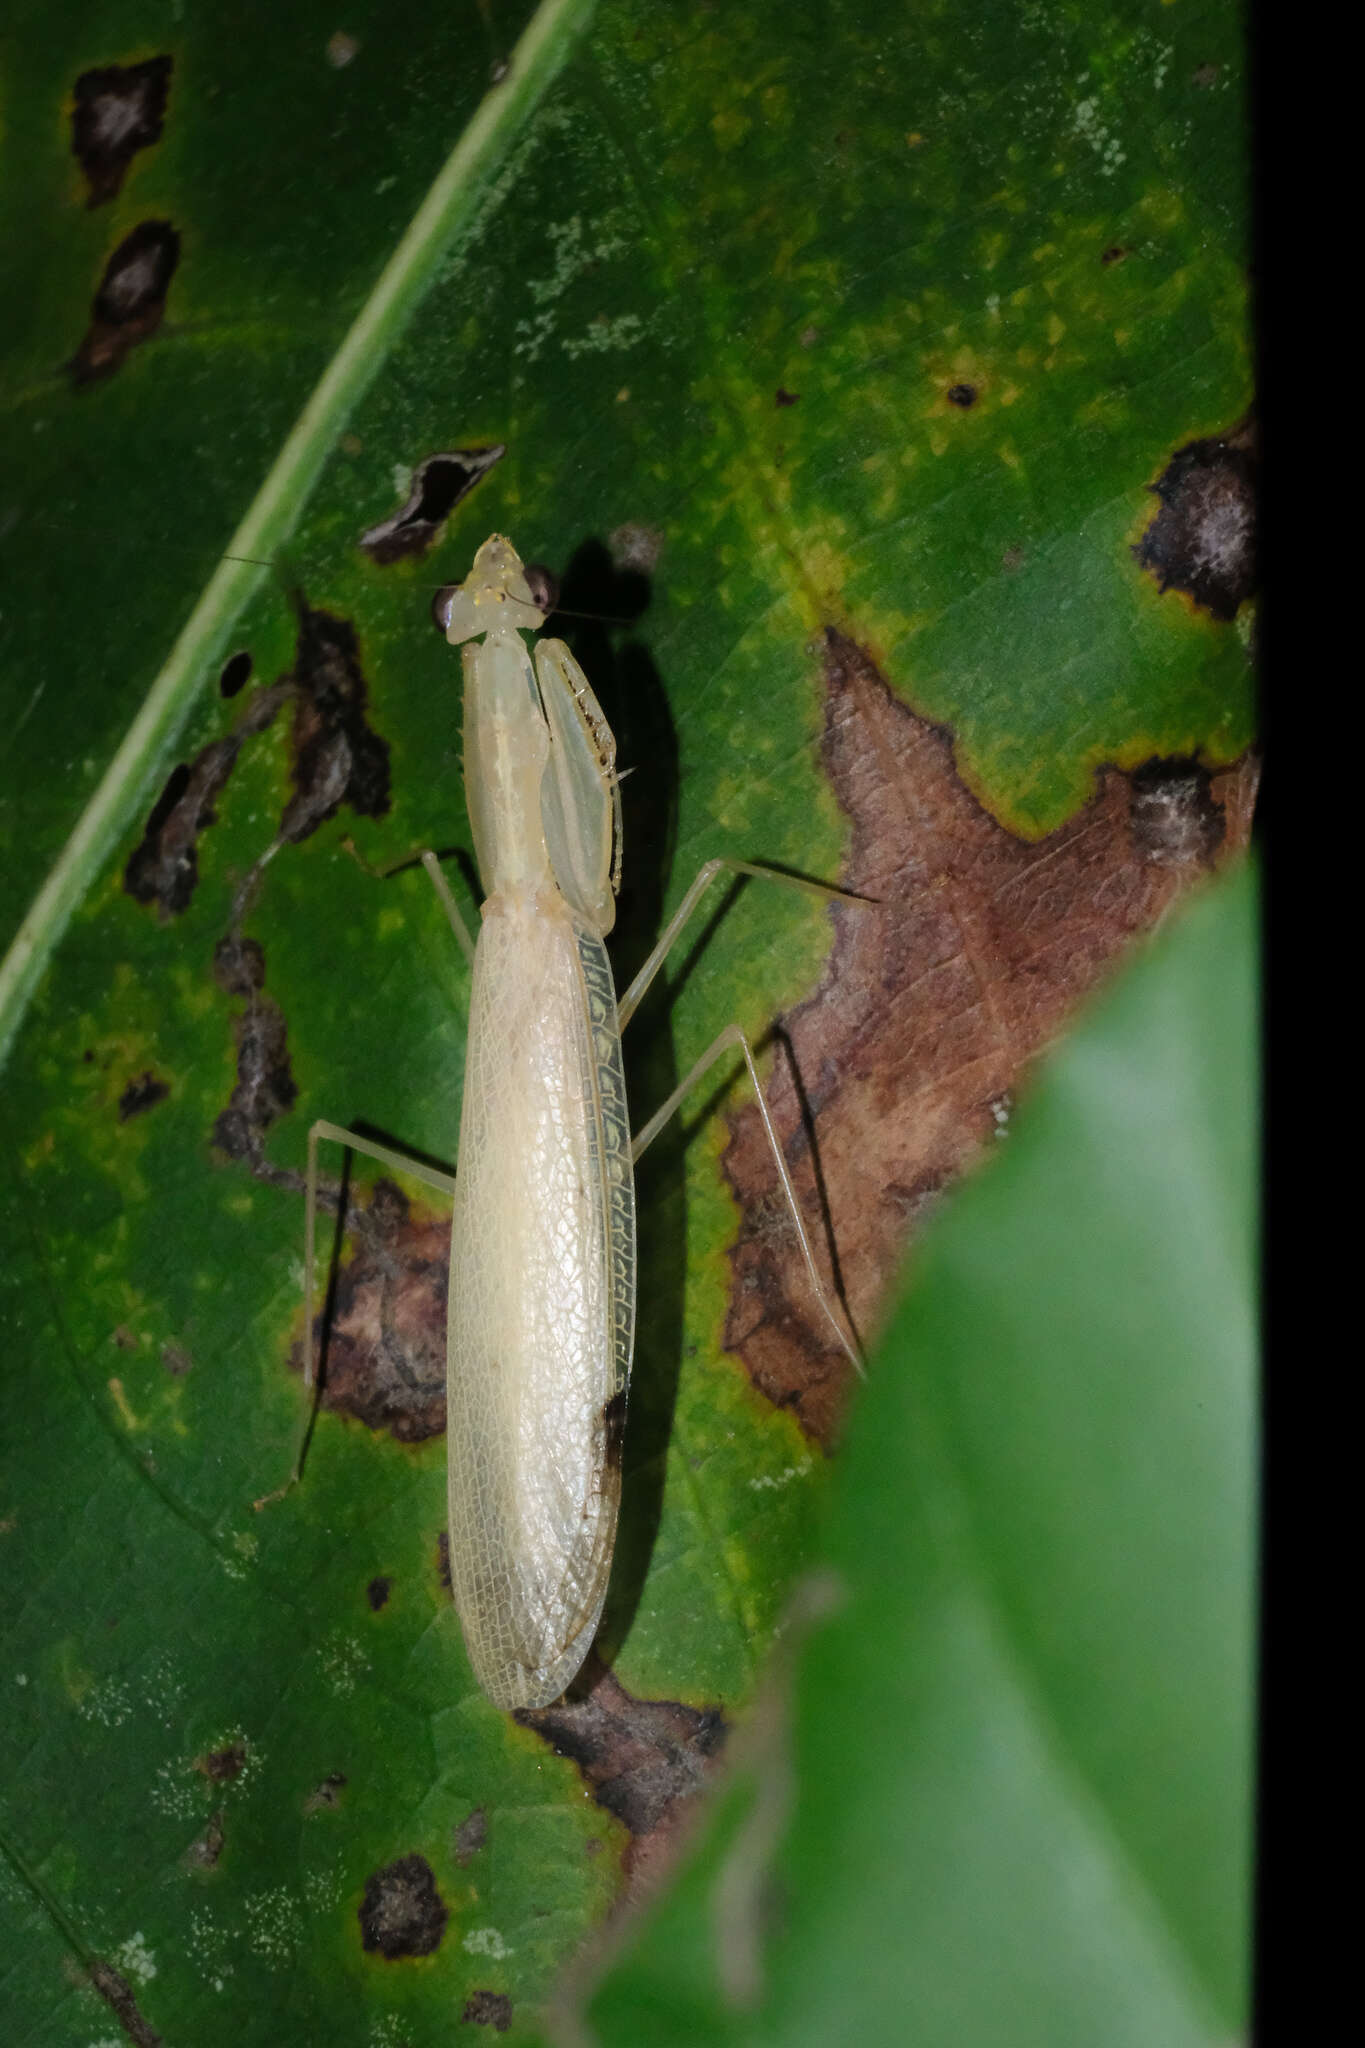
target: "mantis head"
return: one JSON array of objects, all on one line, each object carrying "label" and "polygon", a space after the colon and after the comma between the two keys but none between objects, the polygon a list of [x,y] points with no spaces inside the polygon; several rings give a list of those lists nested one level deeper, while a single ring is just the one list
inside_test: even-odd
[{"label": "mantis head", "polygon": [[494,534],[479,548],[470,572],[463,584],[442,586],[433,602],[433,617],[452,646],[489,632],[538,631],[555,602],[552,579],[546,570],[525,567],[510,541]]}]

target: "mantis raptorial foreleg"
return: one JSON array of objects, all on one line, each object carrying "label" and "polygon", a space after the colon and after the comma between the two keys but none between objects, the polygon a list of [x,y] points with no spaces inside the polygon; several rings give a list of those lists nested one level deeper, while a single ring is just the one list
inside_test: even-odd
[{"label": "mantis raptorial foreleg", "polygon": [[[476,944],[440,869],[440,856],[428,848],[417,855],[433,883],[455,936],[472,968]],[[387,880],[407,870],[412,865],[413,855],[406,855],[392,864],[376,866],[361,854],[348,836],[342,843],[343,847],[366,873],[379,880]]]},{"label": "mantis raptorial foreleg", "polygon": [[440,868],[438,857],[434,851],[428,849],[421,854],[422,863],[436,890],[454,933],[472,969],[476,949],[475,940],[470,934],[453,895]]}]

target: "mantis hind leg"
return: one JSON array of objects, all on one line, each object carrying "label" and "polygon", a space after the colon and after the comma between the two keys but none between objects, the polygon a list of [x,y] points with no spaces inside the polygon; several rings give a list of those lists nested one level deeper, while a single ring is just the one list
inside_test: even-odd
[{"label": "mantis hind leg", "polygon": [[[730,1049],[741,1049],[755,1095],[760,1116],[798,1239],[807,1274],[822,1311],[840,1345],[861,1377],[865,1375],[861,1354],[846,1317],[836,1314],[831,1289],[822,1282],[747,1037],[736,1023],[723,1030],[681,1083],[632,1141],[632,1162],[637,1160],[705,1072]],[[841,900],[865,906],[870,900],[807,878],[743,861],[722,857],[710,860],[700,869],[654,948],[618,1003],[618,1019],[623,1030],[707,889],[722,874],[773,881],[825,900]]]},{"label": "mantis hind leg", "polygon": [[667,1100],[634,1137],[631,1163],[636,1162],[653,1139],[674,1114],[696,1083],[728,1051],[737,1047],[743,1055],[763,1125],[797,1237],[811,1287],[838,1342],[860,1376],[866,1376],[856,1340],[835,1311],[833,1295],[820,1276],[778,1137],[773,1123],[749,1041],[738,1023],[727,1025]]}]

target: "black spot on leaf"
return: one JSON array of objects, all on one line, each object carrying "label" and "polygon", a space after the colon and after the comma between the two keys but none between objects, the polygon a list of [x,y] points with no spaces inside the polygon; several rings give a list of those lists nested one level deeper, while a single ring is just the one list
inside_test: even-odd
[{"label": "black spot on leaf", "polygon": [[1248,423],[1227,436],[1194,441],[1177,451],[1152,489],[1161,507],[1133,551],[1140,565],[1153,575],[1162,594],[1175,587],[1219,620],[1230,621],[1256,588],[1256,514],[1257,454],[1254,430]]},{"label": "black spot on leaf", "polygon": [[251,675],[253,663],[249,652],[240,651],[228,659],[220,673],[219,682],[220,694],[225,698],[230,698],[238,694]]},{"label": "black spot on leaf", "polygon": [[93,208],[117,196],[134,155],[156,143],[162,134],[172,71],[172,58],[164,54],[130,66],[109,65],[86,71],[75,81],[72,116],[72,150],[79,161],[88,185],[87,205]]},{"label": "black spot on leaf", "polygon": [[506,452],[505,443],[487,447],[434,454],[415,468],[408,500],[396,513],[361,534],[358,544],[376,563],[385,564],[428,553],[452,511]]},{"label": "black spot on leaf", "polygon": [[433,1871],[421,1854],[412,1853],[373,1873],[366,1881],[362,1902],[358,1910],[364,1949],[392,1960],[432,1954],[440,1944],[448,1919],[448,1910],[438,1892]]},{"label": "black spot on leaf", "polygon": [[118,1118],[121,1123],[148,1110],[169,1096],[171,1085],[148,1070],[126,1085],[119,1099]]},{"label": "black spot on leaf", "polygon": [[506,1995],[488,1990],[476,1990],[466,1999],[461,2017],[463,2023],[490,2026],[499,2033],[506,2032],[510,2027],[513,2014],[512,2000]]},{"label": "black spot on leaf", "polygon": [[89,328],[68,368],[76,386],[92,383],[116,371],[133,348],[150,338],[161,325],[168,291],[179,261],[181,237],[170,223],[163,220],[146,220],[131,230],[110,256],[93,301]]},{"label": "black spot on leaf", "polygon": [[1225,841],[1224,807],[1213,797],[1210,773],[1191,758],[1155,758],[1132,773],[1130,819],[1134,847],[1141,859],[1163,866],[1181,868],[1212,866]]}]

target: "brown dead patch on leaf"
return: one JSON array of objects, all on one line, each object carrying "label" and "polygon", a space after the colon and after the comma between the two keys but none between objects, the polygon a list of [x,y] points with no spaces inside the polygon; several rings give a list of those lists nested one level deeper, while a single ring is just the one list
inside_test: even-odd
[{"label": "brown dead patch on leaf", "polygon": [[228,1105],[215,1120],[212,1142],[229,1156],[246,1160],[261,1179],[292,1187],[299,1177],[273,1168],[264,1153],[264,1139],[272,1123],[289,1112],[298,1094],[292,1075],[287,1029],[282,1010],[264,993],[265,955],[257,941],[242,938],[235,930],[215,947],[213,967],[216,982],[226,992],[246,999],[233,1025],[236,1054],[236,1077]]},{"label": "brown dead patch on leaf", "polygon": [[[400,1442],[418,1442],[444,1431],[446,1424],[445,1359],[451,1223],[413,1213],[408,1200],[392,1182],[379,1181],[369,1207],[356,1218],[361,1238],[354,1255],[340,1269],[329,1311],[314,1318],[314,1355],[323,1357],[321,1405],[351,1415],[374,1430],[387,1430]],[[303,1371],[302,1343],[293,1346],[291,1367]]]},{"label": "brown dead patch on leaf", "polygon": [[163,2037],[142,2014],[131,1986],[121,1973],[110,1963],[100,1958],[93,1958],[88,1965],[88,1976],[93,1989],[108,2007],[135,2048],[161,2048]]},{"label": "brown dead patch on leaf", "polygon": [[[774,1927],[780,1924],[783,1899],[778,1863],[797,1790],[792,1730],[793,1676],[810,1631],[843,1603],[846,1589],[835,1573],[823,1569],[800,1580],[788,1604],[783,1626],[754,1702],[725,1749],[726,1795],[741,1801],[739,1826],[727,1829],[727,1843],[712,1889],[715,1918],[714,1962],[723,1999],[732,2011],[752,2011],[763,1992],[763,1963]],[[624,1860],[631,1884],[613,1917],[579,1953],[562,1980],[552,2009],[554,2039],[581,2039],[595,1992],[618,1955],[634,1921],[629,1909],[642,1903],[672,1865],[696,1807],[689,1795],[714,1769],[715,1745],[703,1751],[699,1768],[678,1774],[676,1790],[650,1833],[633,1838]],[[718,1716],[701,1716],[668,1703],[632,1702],[623,1696],[637,1711],[691,1714],[696,1722],[718,1724],[722,1740],[730,1734]],[[562,1705],[515,1717],[535,1726],[566,1711]]]},{"label": "brown dead patch on leaf", "polygon": [[278,836],[281,843],[299,843],[333,816],[344,801],[359,816],[383,817],[390,808],[390,747],[368,723],[368,689],[355,630],[347,619],[309,606],[300,595],[296,602],[299,623],[292,682],[294,697],[292,794],[281,817]]},{"label": "brown dead patch on leaf", "polygon": [[540,1709],[516,1709],[513,1719],[542,1736],[558,1754],[574,1761],[596,1802],[624,1824],[632,1837],[623,1862],[630,1894],[638,1894],[668,1862],[695,1795],[705,1785],[723,1749],[728,1731],[720,1709],[697,1709],[678,1702],[635,1698],[610,1673],[592,1658],[573,1691],[586,1684],[583,1694]]},{"label": "brown dead patch on leaf", "polygon": [[222,1809],[211,1814],[205,1827],[190,1845],[182,1858],[183,1865],[189,1869],[212,1869],[216,1867],[221,1856],[225,1841],[225,1833]]},{"label": "brown dead patch on leaf", "polygon": [[466,1868],[487,1843],[489,1831],[487,1815],[484,1807],[476,1806],[454,1830],[452,1843],[455,1862],[462,1868]]},{"label": "brown dead patch on leaf", "polygon": [[124,868],[123,887],[136,901],[156,905],[163,922],[187,909],[199,881],[198,852],[200,837],[217,820],[216,804],[235,769],[243,744],[270,726],[282,703],[294,693],[291,682],[253,693],[235,732],[207,744],[190,763],[179,763],[169,776],[149,816],[141,839]]},{"label": "brown dead patch on leaf", "polygon": [[194,1768],[211,1781],[217,1783],[228,1783],[236,1779],[245,1767],[247,1756],[247,1748],[244,1741],[236,1740],[219,1749],[207,1752],[194,1760]]},{"label": "brown dead patch on leaf", "polygon": [[123,887],[137,901],[157,906],[163,921],[187,909],[198,883],[198,837],[216,821],[215,804],[236,763],[240,742],[233,736],[208,744],[189,765],[180,764],[172,771],[148,819],[143,837],[125,865]]},{"label": "brown dead patch on leaf", "polygon": [[335,1808],[347,1783],[346,1774],[333,1771],[320,1781],[304,1802],[303,1812],[309,1814]]},{"label": "brown dead patch on leaf", "polygon": [[[1253,758],[1213,775],[1190,763],[1158,762],[1132,776],[1105,769],[1087,807],[1047,839],[1029,844],[1008,833],[968,793],[955,770],[950,737],[902,704],[857,644],[830,629],[825,635],[825,770],[853,828],[844,886],[876,902],[833,909],[836,940],[818,991],[783,1021],[768,1099],[805,1216],[831,1219],[843,1294],[864,1341],[870,1336],[905,1247],[934,1201],[999,1132],[1022,1075],[1133,939],[1154,924],[1193,880],[1247,845],[1257,777]],[[725,1338],[769,1400],[792,1409],[811,1437],[828,1444],[836,1428],[851,1371],[810,1292],[755,1108],[735,1113],[723,1166],[743,1210]]]},{"label": "brown dead patch on leaf", "polygon": [[507,1995],[487,1990],[475,1990],[466,2000],[462,2010],[461,2019],[464,2024],[487,2026],[500,2033],[507,2032],[511,2026],[513,2014],[512,2000]]}]

